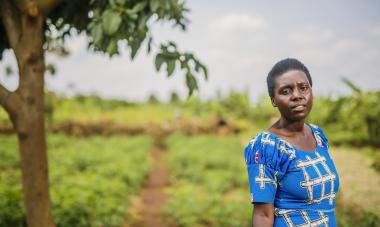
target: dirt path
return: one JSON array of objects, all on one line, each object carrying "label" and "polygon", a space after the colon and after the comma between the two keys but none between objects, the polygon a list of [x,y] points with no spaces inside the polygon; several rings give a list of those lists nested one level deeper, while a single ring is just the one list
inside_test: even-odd
[{"label": "dirt path", "polygon": [[144,183],[143,187],[139,193],[132,201],[130,212],[133,216],[133,220],[129,223],[124,226],[127,227],[155,227],[166,226],[162,216],[162,212],[163,206],[166,200],[166,196],[162,190],[169,184],[169,177],[168,172],[163,159],[165,155],[166,151],[165,147],[157,145],[156,144],[153,148],[151,155],[152,155],[152,168],[145,183]]}]

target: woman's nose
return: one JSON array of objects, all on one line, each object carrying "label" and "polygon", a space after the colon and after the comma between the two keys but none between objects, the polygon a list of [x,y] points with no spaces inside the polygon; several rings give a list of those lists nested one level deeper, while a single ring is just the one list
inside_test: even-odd
[{"label": "woman's nose", "polygon": [[303,97],[302,92],[298,89],[294,89],[292,95],[292,99],[296,100],[304,98]]}]

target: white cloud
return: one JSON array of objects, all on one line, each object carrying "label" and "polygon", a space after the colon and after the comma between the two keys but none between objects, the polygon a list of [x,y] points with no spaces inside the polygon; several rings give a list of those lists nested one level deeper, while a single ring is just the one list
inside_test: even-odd
[{"label": "white cloud", "polygon": [[299,45],[307,45],[305,46],[319,44],[323,43],[327,44],[333,42],[336,37],[333,31],[329,29],[321,28],[318,27],[314,25],[308,25],[302,28],[301,28],[296,32],[290,33],[289,36],[289,40]]},{"label": "white cloud", "polygon": [[255,16],[247,14],[242,14],[230,13],[232,14],[228,14],[224,15],[220,18],[211,22],[211,25],[223,30],[258,30],[262,29],[266,27],[266,22],[264,18],[260,16]]}]

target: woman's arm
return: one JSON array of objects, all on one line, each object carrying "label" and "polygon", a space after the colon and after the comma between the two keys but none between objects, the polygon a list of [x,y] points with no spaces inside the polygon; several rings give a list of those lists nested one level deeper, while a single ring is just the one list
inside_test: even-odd
[{"label": "woman's arm", "polygon": [[253,227],[273,227],[274,219],[274,206],[273,204],[265,203],[254,203],[253,220]]}]

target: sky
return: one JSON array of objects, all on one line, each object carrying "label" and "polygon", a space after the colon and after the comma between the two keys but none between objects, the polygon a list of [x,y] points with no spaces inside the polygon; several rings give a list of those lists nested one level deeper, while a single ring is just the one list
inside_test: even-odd
[{"label": "sky", "polygon": [[[204,99],[216,98],[217,93],[226,94],[231,91],[248,92],[251,102],[266,94],[266,75],[274,64],[281,59],[289,57],[297,58],[307,66],[313,78],[313,91],[316,96],[329,95],[333,97],[350,94],[350,89],[342,83],[342,76],[347,78],[363,89],[368,90],[380,90],[380,73],[378,69],[380,65],[380,1],[374,0],[322,0],[316,1],[294,0],[280,1],[268,0],[264,1],[242,0],[229,1],[225,0],[188,0],[187,5],[190,10],[188,17],[190,21],[188,29],[184,32],[168,23],[156,23],[150,27],[156,43],[174,40],[181,51],[192,51],[208,68],[210,77],[207,81],[199,74],[200,90],[197,95]],[[57,71],[55,76],[46,75],[46,84],[49,89],[65,95],[72,95],[76,93],[95,94],[108,98],[119,98],[134,101],[145,101],[152,93],[163,101],[168,100],[171,92],[175,91],[185,98],[187,94],[183,72],[178,71],[170,78],[166,78],[164,67],[157,73],[154,68],[154,55],[146,55],[146,48],[142,48],[133,62],[129,58],[128,50],[124,50],[120,56],[110,58],[106,55],[96,54],[87,50],[87,38],[83,35],[75,35],[67,41],[67,46],[70,51],[70,56],[63,58],[47,53],[46,62],[55,64]],[[17,76],[7,77],[1,71],[0,83],[12,90],[17,88]],[[4,69],[6,64],[15,65],[14,56],[8,50],[0,64],[0,71]]]}]

